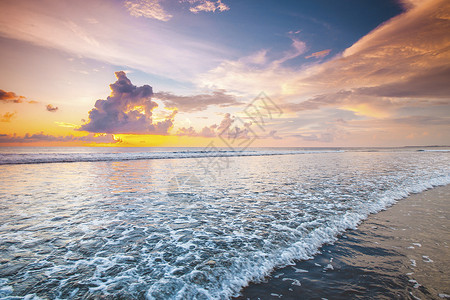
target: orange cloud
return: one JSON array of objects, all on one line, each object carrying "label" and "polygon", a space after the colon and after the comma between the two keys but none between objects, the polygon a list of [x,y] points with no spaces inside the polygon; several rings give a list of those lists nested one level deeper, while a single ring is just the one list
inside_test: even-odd
[{"label": "orange cloud", "polygon": [[49,104],[46,106],[46,110],[50,112],[56,112],[58,109],[58,107],[54,107],[53,105]]},{"label": "orange cloud", "polygon": [[111,143],[115,144],[121,142],[121,140],[114,137],[114,135],[108,134],[90,134],[83,136],[76,136],[72,135],[62,136],[58,136],[47,134],[41,132],[36,134],[32,134],[28,133],[23,136],[19,136],[15,134],[0,134],[0,144],[18,144],[41,143],[56,143],[61,142],[68,143],[72,142],[95,143]]},{"label": "orange cloud", "polygon": [[305,57],[306,59],[314,57],[317,58],[322,58],[328,55],[331,51],[331,49],[325,49],[327,50],[323,50],[318,52],[312,53],[312,54]]},{"label": "orange cloud", "polygon": [[0,116],[0,122],[10,122],[11,120],[17,113],[15,111],[14,113],[6,112],[5,114],[1,115]]},{"label": "orange cloud", "polygon": [[0,90],[0,103],[22,103],[24,102],[32,104],[38,103],[37,101],[31,100],[26,100],[26,97],[18,95],[13,92],[7,92],[1,89]]}]

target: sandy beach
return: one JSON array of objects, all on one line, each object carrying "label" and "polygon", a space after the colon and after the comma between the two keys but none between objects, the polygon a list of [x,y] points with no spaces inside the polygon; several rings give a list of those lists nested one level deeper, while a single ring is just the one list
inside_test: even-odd
[{"label": "sandy beach", "polygon": [[359,226],[357,230],[348,230],[336,243],[322,247],[320,254],[307,261],[301,261],[292,266],[276,270],[265,282],[251,285],[243,290],[240,299],[364,299],[435,299],[450,298],[450,259],[449,212],[450,185],[434,188],[418,194],[414,194],[400,201],[385,211],[372,215]]}]

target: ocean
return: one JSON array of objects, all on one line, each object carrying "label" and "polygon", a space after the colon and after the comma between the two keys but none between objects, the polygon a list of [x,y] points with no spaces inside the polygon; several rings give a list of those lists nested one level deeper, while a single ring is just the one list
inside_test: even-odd
[{"label": "ocean", "polygon": [[354,229],[371,214],[383,210],[412,193],[418,193],[435,186],[450,184],[450,153],[448,148],[275,148],[254,148],[240,151],[182,148],[5,148],[0,148],[0,298],[15,299],[77,299],[106,297],[140,299],[227,299],[238,296],[245,285],[261,281],[274,270],[317,255],[321,246],[335,242],[348,229]]}]

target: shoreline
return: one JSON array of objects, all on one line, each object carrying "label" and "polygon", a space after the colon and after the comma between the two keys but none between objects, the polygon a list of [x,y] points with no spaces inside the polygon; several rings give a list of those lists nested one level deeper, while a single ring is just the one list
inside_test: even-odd
[{"label": "shoreline", "polygon": [[261,283],[252,283],[241,290],[241,296],[234,298],[238,300],[249,299],[322,299],[377,298],[404,299],[437,299],[450,298],[450,233],[448,225],[450,204],[450,185],[436,187],[417,194],[413,194],[399,201],[390,207],[376,214],[371,215],[359,225],[357,229],[345,231],[333,245],[324,245],[313,259],[305,261],[299,261],[295,265],[277,269]]}]

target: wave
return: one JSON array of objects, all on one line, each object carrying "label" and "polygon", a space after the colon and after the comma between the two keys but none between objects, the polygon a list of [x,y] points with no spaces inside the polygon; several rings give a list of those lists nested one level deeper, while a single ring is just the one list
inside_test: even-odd
[{"label": "wave", "polygon": [[[38,262],[5,281],[0,280],[0,294],[13,295],[20,278],[25,285],[30,270],[35,267],[51,278],[57,278],[58,284],[50,292],[46,282],[37,283],[28,281],[37,295],[55,295],[59,298],[72,298],[80,295],[89,298],[121,292],[129,298],[164,299],[229,299],[238,294],[245,285],[262,280],[275,269],[289,265],[295,261],[309,259],[318,253],[322,245],[336,241],[346,230],[355,228],[365,219],[413,193],[418,193],[435,186],[450,184],[449,156],[444,153],[406,153],[392,152],[386,155],[353,153],[339,154],[314,154],[340,151],[291,150],[206,151],[178,151],[120,153],[61,153],[47,154],[48,158],[73,156],[72,161],[79,161],[80,156],[115,160],[122,157],[127,159],[182,158],[188,157],[277,155],[302,154],[290,157],[268,157],[235,164],[214,179],[200,172],[196,175],[199,183],[174,186],[165,164],[156,164],[151,173],[145,168],[133,170],[133,175],[123,168],[114,171],[114,176],[103,171],[104,165],[88,164],[73,165],[57,175],[60,165],[41,165],[40,173],[22,172],[20,167],[12,168],[3,179],[4,185],[13,191],[8,202],[10,207],[22,212],[21,207],[26,207],[26,218],[19,213],[11,214],[0,231],[5,241],[15,245],[13,249],[29,247]],[[61,235],[70,241],[69,247],[61,247],[58,257],[65,257],[61,260],[33,250],[42,234],[49,241],[59,240]],[[96,168],[103,169],[97,173],[96,184],[82,180],[61,180],[65,176],[82,178],[84,171],[89,176]],[[190,162],[179,161],[177,172],[191,171]],[[262,166],[268,163],[274,165],[269,174]],[[35,177],[37,173],[45,179],[45,185]],[[24,187],[23,196],[15,191]],[[21,173],[19,182],[13,172]],[[33,204],[43,210],[29,209]],[[44,154],[36,153],[30,154],[42,158]],[[79,172],[73,175],[73,167]],[[82,270],[96,270],[90,273]],[[33,241],[33,231],[37,234]]]},{"label": "wave", "polygon": [[[363,210],[359,211],[352,211],[331,221],[328,227],[319,227],[312,231],[309,236],[295,243],[287,249],[275,254],[261,253],[266,259],[242,262],[240,266],[230,273],[230,278],[227,278],[228,287],[215,294],[208,295],[210,299],[219,299],[222,295],[226,299],[238,296],[241,289],[252,282],[258,282],[262,280],[277,268],[285,267],[294,263],[294,261],[310,259],[320,252],[320,248],[325,244],[331,244],[335,242],[341,234],[350,229],[356,229],[361,222],[368,218],[370,214],[375,214],[393,205],[398,201],[407,197],[412,194],[419,193],[437,186],[442,186],[450,184],[450,175],[448,176],[438,177],[415,185],[403,187],[399,187],[395,190],[387,191],[384,195],[380,197],[378,202],[372,203]],[[153,297],[152,292],[156,289],[150,289],[147,295],[149,299],[158,299]],[[304,224],[305,227],[311,224]],[[238,272],[239,268],[243,271]]]},{"label": "wave", "polygon": [[[252,254],[251,258],[243,256],[230,261],[229,269],[220,273],[220,288],[207,290],[190,280],[184,280],[180,278],[175,281],[161,281],[153,285],[147,290],[146,299],[161,299],[173,289],[178,290],[175,294],[171,295],[170,299],[180,299],[189,298],[196,294],[201,296],[198,298],[211,299],[228,299],[239,296],[240,290],[253,282],[260,282],[276,269],[288,266],[299,260],[307,260],[320,253],[320,248],[325,244],[333,244],[346,230],[354,229],[371,214],[377,213],[393,205],[398,201],[415,193],[419,193],[431,188],[450,184],[450,175],[436,177],[409,185],[401,185],[392,190],[388,190],[377,197],[377,201],[367,203],[357,208],[353,209],[342,215],[315,216],[319,219],[303,223],[296,230],[285,226],[285,230],[292,233],[296,231],[310,232],[300,240],[293,242],[289,247],[273,252],[260,251]],[[219,276],[213,273],[211,277]],[[326,218],[326,222],[322,222]]]},{"label": "wave", "polygon": [[12,153],[4,153],[0,154],[0,165],[23,164],[63,163],[82,162],[122,161],[139,160],[162,159],[200,158],[213,157],[229,157],[252,156],[288,155],[299,154],[330,153],[335,153],[346,152],[342,150],[323,150],[271,151],[237,151],[229,150],[213,151],[203,150],[201,151],[184,151],[162,152],[136,152],[114,153],[30,153],[22,153],[18,154]]}]

